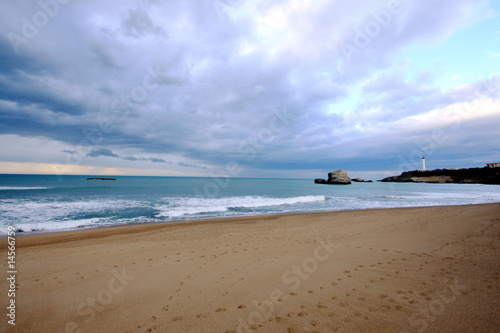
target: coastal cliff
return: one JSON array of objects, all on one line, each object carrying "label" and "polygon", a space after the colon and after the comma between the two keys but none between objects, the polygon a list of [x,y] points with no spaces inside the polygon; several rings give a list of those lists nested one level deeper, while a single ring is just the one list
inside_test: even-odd
[{"label": "coastal cliff", "polygon": [[402,175],[389,177],[379,180],[382,182],[404,182],[427,183],[459,183],[482,184],[493,184],[500,185],[500,167],[495,168],[489,167],[482,168],[456,169],[441,169],[426,171],[417,170],[413,171],[403,172]]}]

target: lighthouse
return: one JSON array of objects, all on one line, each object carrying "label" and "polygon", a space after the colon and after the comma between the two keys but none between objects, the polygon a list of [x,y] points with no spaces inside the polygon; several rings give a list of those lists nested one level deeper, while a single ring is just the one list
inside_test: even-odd
[{"label": "lighthouse", "polygon": [[422,171],[426,171],[425,157],[423,155],[422,160]]}]

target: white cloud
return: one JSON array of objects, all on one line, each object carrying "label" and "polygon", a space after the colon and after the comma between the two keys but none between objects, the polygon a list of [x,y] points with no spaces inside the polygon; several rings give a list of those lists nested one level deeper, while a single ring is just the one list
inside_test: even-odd
[{"label": "white cloud", "polygon": [[499,55],[499,53],[491,51],[489,51],[487,52],[488,56],[488,57],[493,58],[497,58]]}]

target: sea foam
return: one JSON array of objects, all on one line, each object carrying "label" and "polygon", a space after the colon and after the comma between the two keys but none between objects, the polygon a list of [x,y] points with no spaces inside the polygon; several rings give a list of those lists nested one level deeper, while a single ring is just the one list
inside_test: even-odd
[{"label": "sea foam", "polygon": [[162,198],[169,203],[167,204],[158,205],[154,207],[160,211],[154,216],[158,218],[163,217],[173,218],[190,215],[219,212],[226,212],[232,210],[254,208],[261,208],[274,206],[291,205],[302,203],[308,203],[326,201],[326,196],[312,196],[303,196],[284,198],[277,198],[257,196],[225,197],[227,198]]}]

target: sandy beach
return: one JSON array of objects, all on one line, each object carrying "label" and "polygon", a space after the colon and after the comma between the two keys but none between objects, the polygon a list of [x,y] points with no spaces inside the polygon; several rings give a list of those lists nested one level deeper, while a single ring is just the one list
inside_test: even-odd
[{"label": "sandy beach", "polygon": [[[152,224],[16,237],[16,326],[9,325],[4,314],[0,330],[8,332],[415,332],[494,332],[500,329],[500,204],[429,207],[262,216],[175,223]],[[4,278],[0,284],[2,307],[6,313],[8,281]],[[6,238],[1,240],[2,253],[6,259]],[[4,258],[4,277],[8,269]]]}]

